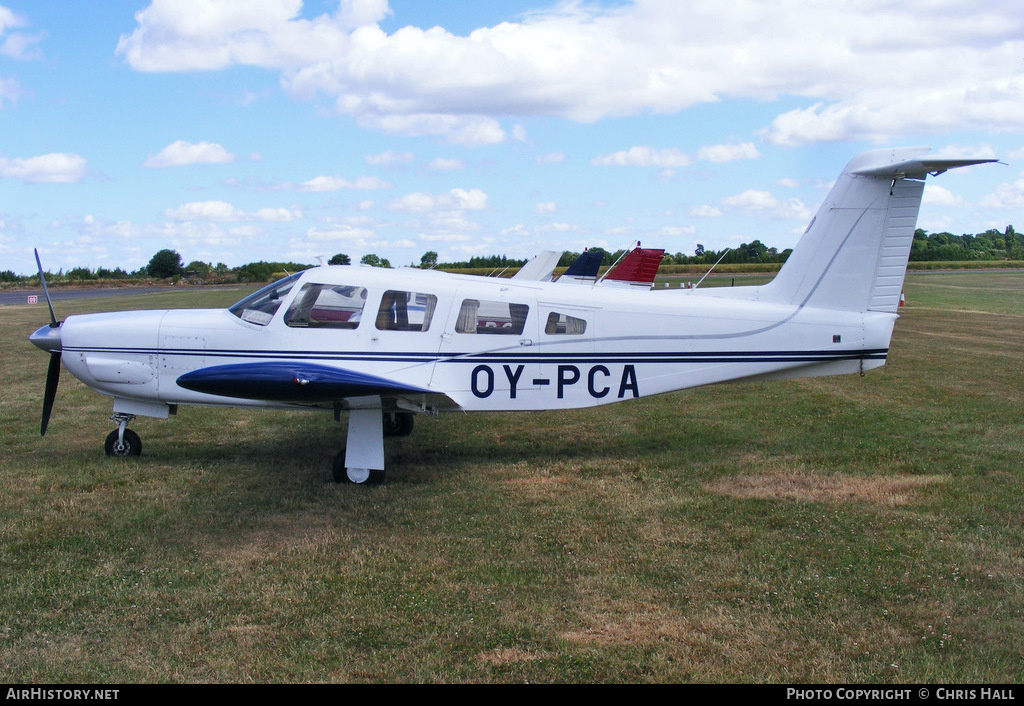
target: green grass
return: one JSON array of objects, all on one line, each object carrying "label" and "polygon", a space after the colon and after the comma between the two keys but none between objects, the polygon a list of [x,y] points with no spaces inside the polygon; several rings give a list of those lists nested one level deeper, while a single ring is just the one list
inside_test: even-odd
[{"label": "green grass", "polygon": [[[388,441],[388,484],[376,488],[331,484],[330,459],[343,442],[345,426],[326,414],[187,408],[167,421],[137,420],[144,456],[128,461],[107,459],[101,450],[111,403],[64,374],[47,437],[37,435],[46,359],[25,337],[48,318],[42,306],[0,308],[4,383],[0,400],[0,682],[900,682],[1019,682],[1024,670],[1024,504],[1024,273],[910,274],[887,366],[866,376],[718,386],[571,413],[450,415],[419,419],[411,437]],[[223,306],[239,292],[197,291],[58,304],[58,316],[105,308]]]}]

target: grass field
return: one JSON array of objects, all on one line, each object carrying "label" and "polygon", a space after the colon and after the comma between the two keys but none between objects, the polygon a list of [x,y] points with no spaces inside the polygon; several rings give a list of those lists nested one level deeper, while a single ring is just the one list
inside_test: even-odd
[{"label": "grass field", "polygon": [[[111,403],[64,374],[47,437],[37,434],[47,358],[25,340],[47,317],[44,305],[0,308],[3,384],[0,401],[0,682],[881,682],[1021,682],[1024,669],[1024,273],[910,274],[887,366],[866,376],[719,386],[571,413],[464,415],[419,418],[412,436],[388,441],[389,482],[376,488],[330,483],[330,461],[344,439],[345,424],[325,414],[186,408],[168,421],[138,420],[144,456],[127,462],[102,455]],[[58,315],[108,308],[223,306],[238,292],[195,291],[60,304]]]}]

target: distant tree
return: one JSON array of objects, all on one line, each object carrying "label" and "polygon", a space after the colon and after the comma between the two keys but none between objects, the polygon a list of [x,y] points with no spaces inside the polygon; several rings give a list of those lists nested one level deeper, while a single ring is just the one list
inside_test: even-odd
[{"label": "distant tree", "polygon": [[152,277],[157,278],[164,278],[176,276],[181,274],[183,269],[182,258],[176,251],[169,249],[163,249],[156,253],[150,261],[147,267],[147,274]]},{"label": "distant tree", "polygon": [[611,265],[613,261],[612,254],[603,248],[599,247],[591,247],[588,251],[592,253],[596,252],[602,254],[602,265]]},{"label": "distant tree", "polygon": [[558,267],[568,267],[580,257],[580,253],[571,251],[563,251],[563,252],[557,264]]},{"label": "distant tree", "polygon": [[350,257],[347,254],[339,253],[332,256],[328,262],[329,265],[350,265],[351,263]]},{"label": "distant tree", "polygon": [[240,282],[264,282],[282,276],[287,273],[295,273],[309,268],[311,265],[288,262],[268,262],[260,261],[243,265],[236,269],[236,276]]},{"label": "distant tree", "polygon": [[189,274],[193,274],[201,276],[208,274],[212,271],[212,266],[208,263],[200,261],[192,261],[185,266],[185,271]]},{"label": "distant tree", "polygon": [[390,268],[391,265],[388,259],[379,257],[375,254],[371,253],[370,254],[366,254],[360,259],[361,264],[364,264],[376,267]]},{"label": "distant tree", "polygon": [[435,267],[438,262],[438,253],[433,251],[428,251],[421,257],[420,268],[428,268]]},{"label": "distant tree", "polygon": [[122,279],[130,276],[122,268],[118,267],[112,270],[100,266],[96,271],[96,277],[103,279]]},{"label": "distant tree", "polygon": [[67,271],[66,275],[69,280],[88,280],[95,279],[96,275],[90,269],[83,267],[77,267]]}]

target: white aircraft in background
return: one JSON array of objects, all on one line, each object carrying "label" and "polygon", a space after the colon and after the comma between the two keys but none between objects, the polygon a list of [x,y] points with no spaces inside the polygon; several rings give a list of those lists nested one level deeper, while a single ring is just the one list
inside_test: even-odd
[{"label": "white aircraft in background", "polygon": [[186,405],[323,409],[348,415],[347,445],[334,462],[334,480],[358,483],[382,481],[385,467],[384,436],[409,434],[415,414],[448,411],[529,411],[588,407],[725,381],[788,378],[864,372],[885,364],[926,176],[993,160],[929,157],[927,147],[866,151],[848,164],[778,275],[767,285],[724,288],[654,290],[642,275],[635,286],[612,286],[607,279],[550,281],[549,257],[516,279],[488,278],[414,269],[322,266],[291,275],[256,292],[227,309],[139,311],[71,316],[59,324],[50,306],[51,323],[29,336],[32,343],[51,354],[40,431],[45,434],[62,365],[93,390],[112,397],[115,429],[106,439],[106,453],[116,456],[139,455],[142,443],[126,425],[138,415],[164,419]]}]

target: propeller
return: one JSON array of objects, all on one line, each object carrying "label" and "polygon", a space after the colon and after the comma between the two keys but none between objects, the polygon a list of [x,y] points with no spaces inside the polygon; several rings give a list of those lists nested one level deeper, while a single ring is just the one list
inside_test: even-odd
[{"label": "propeller", "polygon": [[61,323],[56,319],[46,283],[38,252],[36,249],[35,254],[41,283],[49,310],[50,318],[50,324],[42,327],[29,336],[29,340],[39,348],[50,353],[50,358],[44,392],[44,396],[40,431],[41,435],[45,435],[52,410],[59,380],[61,364],[61,352],[62,348],[60,331]]}]

